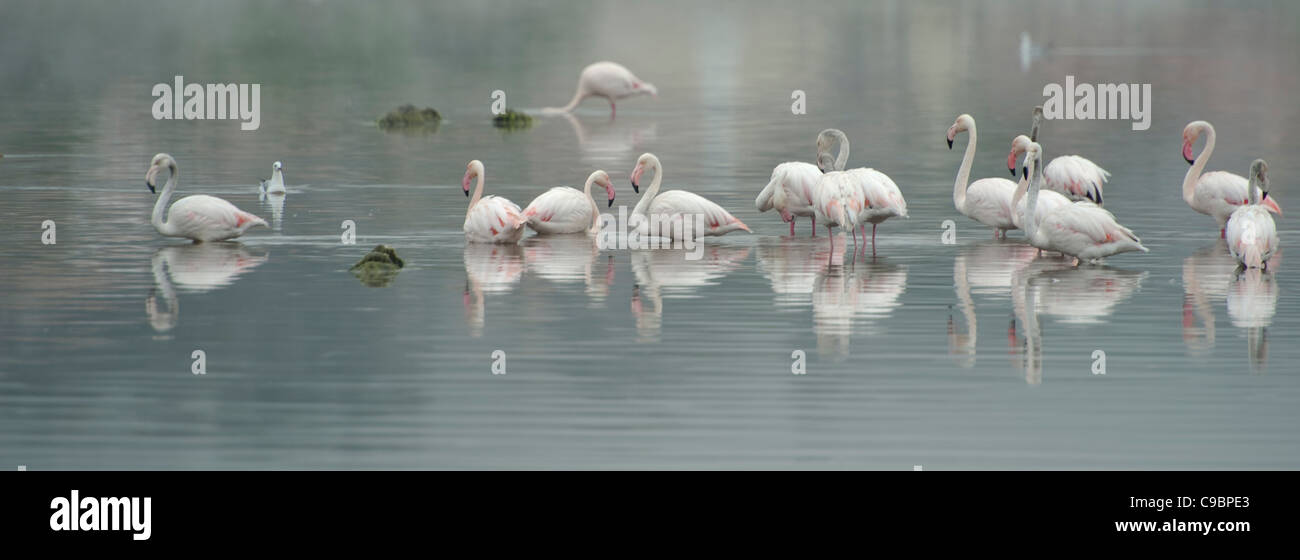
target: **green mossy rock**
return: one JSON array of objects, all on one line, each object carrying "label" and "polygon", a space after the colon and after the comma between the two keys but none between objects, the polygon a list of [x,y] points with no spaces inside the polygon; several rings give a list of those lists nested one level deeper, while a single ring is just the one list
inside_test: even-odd
[{"label": "green mossy rock", "polygon": [[404,265],[404,261],[400,258],[392,247],[380,244],[349,269],[365,285],[373,287],[382,287],[390,284]]},{"label": "green mossy rock", "polygon": [[441,121],[441,115],[433,108],[418,109],[412,104],[403,105],[379,118],[377,124],[381,130],[436,130]]},{"label": "green mossy rock", "polygon": [[533,117],[522,112],[507,108],[505,112],[494,116],[493,123],[495,127],[510,130],[516,130],[525,129],[531,127],[534,121]]}]

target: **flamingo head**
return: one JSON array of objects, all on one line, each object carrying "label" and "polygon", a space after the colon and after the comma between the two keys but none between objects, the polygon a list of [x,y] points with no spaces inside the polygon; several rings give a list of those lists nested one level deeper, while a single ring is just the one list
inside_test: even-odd
[{"label": "flamingo head", "polygon": [[949,149],[952,148],[956,135],[959,133],[968,131],[974,124],[973,118],[967,114],[961,114],[956,120],[952,126],[947,130],[946,139]]},{"label": "flamingo head", "polygon": [[1199,137],[1204,129],[1210,127],[1209,123],[1205,121],[1194,121],[1185,126],[1183,133],[1182,156],[1189,165],[1194,163],[1195,159],[1192,147],[1194,143]]},{"label": "flamingo head", "polygon": [[477,160],[472,160],[467,166],[467,170],[462,180],[462,186],[465,196],[470,197],[470,185],[473,180],[482,177],[484,171],[484,167],[481,161]]},{"label": "flamingo head", "polygon": [[646,153],[639,157],[630,178],[634,192],[639,192],[639,185],[642,176],[648,167],[654,167],[658,173],[659,162],[654,154]]},{"label": "flamingo head", "polygon": [[657,98],[657,87],[650,83],[637,80],[632,81],[632,92],[635,94],[647,94]]},{"label": "flamingo head", "polygon": [[608,199],[608,207],[611,207],[615,199],[615,191],[611,180],[608,174],[602,170],[597,170],[590,176],[593,183],[605,189]]},{"label": "flamingo head", "polygon": [[146,184],[152,193],[156,192],[157,177],[163,168],[167,168],[170,173],[174,174],[176,170],[176,162],[169,154],[163,153],[159,153],[152,158],[150,167],[146,174]]},{"label": "flamingo head", "polygon": [[1016,160],[1019,154],[1025,153],[1031,142],[1030,137],[1023,135],[1019,135],[1012,140],[1010,151],[1007,158],[1007,167],[1010,173],[1013,177],[1017,174],[1016,169]]},{"label": "flamingo head", "polygon": [[1041,164],[1041,147],[1038,143],[1030,141],[1025,148],[1025,162],[1022,168],[1023,178],[1028,179],[1030,175],[1029,167],[1032,163],[1035,167],[1035,173],[1037,173],[1038,166]]},{"label": "flamingo head", "polygon": [[820,171],[824,173],[834,170],[835,165],[833,156],[826,152],[818,153],[817,161],[817,165]]},{"label": "flamingo head", "polygon": [[831,151],[836,141],[843,136],[843,132],[836,129],[825,129],[819,133],[816,141],[817,151],[816,161],[819,168],[823,173],[834,170],[835,166],[834,164],[835,158],[831,155]]}]

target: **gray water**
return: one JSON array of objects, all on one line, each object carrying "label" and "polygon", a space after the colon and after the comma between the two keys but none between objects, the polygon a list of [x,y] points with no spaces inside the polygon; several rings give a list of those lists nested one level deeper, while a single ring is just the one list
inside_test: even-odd
[{"label": "gray water", "polygon": [[[1212,221],[1181,201],[1180,129],[1198,118],[1218,125],[1218,147],[1208,167],[1244,174],[1253,157],[1269,159],[1274,194],[1286,210],[1296,206],[1300,10],[1288,3],[1064,2],[849,3],[821,6],[739,3],[350,3],[346,2],[26,3],[0,6],[0,386],[0,467],[13,469],[444,468],[1280,469],[1300,466],[1299,285],[1284,254],[1269,273],[1237,275]],[[1078,152],[1112,171],[1106,204],[1152,250],[1077,269],[1035,255],[1015,232],[1004,242],[952,209],[951,192],[965,137],[948,151],[943,134],[960,112],[976,116],[981,140],[972,177],[1003,177],[1010,137],[1024,132],[1044,86],[1069,74],[1084,82],[1151,83],[1152,128],[1136,133],[1127,121],[1049,121],[1040,136],[1048,156]],[[487,191],[523,204],[552,185],[579,184],[596,167],[610,171],[622,205],[638,200],[625,181],[639,153],[661,157],[667,188],[686,188],[722,204],[755,230],[709,240],[699,262],[672,251],[599,250],[584,238],[527,239],[519,247],[467,246],[460,229],[466,202],[458,184],[469,159],[486,162]],[[854,143],[850,164],[888,172],[908,198],[911,218],[882,224],[875,257],[844,254],[845,238],[810,237],[806,219],[793,239],[775,213],[757,214],[752,201],[778,162],[811,159],[817,131],[842,128]],[[174,154],[182,170],[180,194],[216,194],[275,223],[234,243],[195,245],[157,235],[148,222],[154,198],[141,183],[153,153]],[[589,99],[571,119],[544,117],[530,130],[505,133],[490,126],[491,91],[504,90],[512,107],[533,108],[567,103],[582,65],[602,58],[619,61],[659,87],[659,97],[625,100],[612,120],[603,101]],[[261,129],[242,133],[235,121],[154,121],[151,88],[179,74],[189,82],[262,83]],[[346,269],[376,243],[393,244],[409,265],[385,288],[364,286]],[[407,102],[439,109],[446,119],[433,134],[384,134],[374,117]],[[290,192],[283,201],[259,201],[256,184],[282,159]],[[1027,29],[1046,50],[1022,67],[1019,34]],[[1300,243],[1290,217],[1278,218],[1283,248]],[[791,91],[807,92],[807,115],[791,115]],[[340,243],[344,219],[357,223],[357,245]],[[56,221],[57,244],[41,244],[42,221]],[[195,349],[206,353],[206,375],[190,373]],[[956,244],[941,243],[944,219],[957,224]],[[791,374],[796,351],[806,355],[806,375]],[[493,375],[493,352],[504,352],[506,374]],[[1094,374],[1095,351],[1105,353],[1105,375]]]}]

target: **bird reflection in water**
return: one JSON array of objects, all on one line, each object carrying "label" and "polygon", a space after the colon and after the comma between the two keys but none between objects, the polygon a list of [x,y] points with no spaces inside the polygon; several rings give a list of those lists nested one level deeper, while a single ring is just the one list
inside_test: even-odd
[{"label": "bird reflection in water", "polygon": [[151,269],[155,284],[146,299],[145,306],[152,327],[158,333],[166,333],[175,328],[179,321],[180,310],[178,292],[197,294],[211,291],[233,284],[240,276],[262,264],[268,259],[268,253],[263,250],[248,248],[239,243],[225,242],[211,242],[164,246],[155,251],[151,258]]},{"label": "bird reflection in water", "polygon": [[640,342],[658,342],[661,334],[664,298],[679,299],[698,297],[699,288],[718,284],[719,280],[736,269],[748,256],[750,249],[715,245],[705,245],[701,259],[687,260],[691,251],[668,249],[631,251],[631,265],[635,280],[631,306]]},{"label": "bird reflection in water", "polygon": [[463,255],[467,279],[463,295],[463,303],[468,331],[472,337],[482,337],[485,328],[486,320],[485,295],[490,294],[506,294],[512,291],[524,272],[523,248],[516,244],[466,243]]},{"label": "bird reflection in water", "polygon": [[1225,242],[1221,239],[1185,258],[1183,264],[1183,287],[1184,291],[1182,321],[1183,340],[1191,356],[1207,356],[1213,349],[1217,341],[1215,305],[1220,301],[1224,301],[1232,326],[1243,329],[1246,340],[1248,364],[1253,372],[1263,372],[1267,367],[1268,337],[1267,328],[1271,325],[1276,309],[1278,294],[1275,276],[1281,268],[1281,254],[1273,255],[1267,271],[1241,268],[1228,252]]}]

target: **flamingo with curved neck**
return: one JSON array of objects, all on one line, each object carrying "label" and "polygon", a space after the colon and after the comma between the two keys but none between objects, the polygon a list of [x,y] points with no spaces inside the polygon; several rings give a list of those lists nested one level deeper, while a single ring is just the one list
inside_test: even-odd
[{"label": "flamingo with curved neck", "polygon": [[949,149],[952,148],[956,135],[968,131],[970,138],[954,184],[953,203],[958,211],[976,221],[994,228],[993,238],[1005,237],[1006,230],[1018,228],[1013,217],[1012,197],[1016,189],[1016,183],[1002,178],[985,178],[968,185],[971,168],[977,145],[977,133],[975,120],[968,114],[961,114],[945,134]]},{"label": "flamingo with curved neck", "polygon": [[[1248,190],[1249,184],[1246,178],[1229,172],[1217,171],[1202,173],[1215,147],[1216,137],[1214,126],[1205,121],[1194,121],[1185,126],[1183,133],[1182,155],[1191,166],[1184,178],[1183,187],[1183,198],[1192,209],[1215,218],[1220,228],[1221,237],[1226,236],[1226,225],[1230,217],[1236,209],[1249,203],[1250,197],[1260,193]],[[1281,215],[1282,211],[1275,199],[1263,196],[1263,207],[1268,211]],[[1203,134],[1206,139],[1202,151],[1193,158],[1192,145]]]},{"label": "flamingo with curved neck", "polygon": [[[1058,192],[1072,201],[1081,200],[1089,200],[1099,205],[1103,205],[1103,186],[1109,179],[1110,173],[1090,160],[1079,155],[1063,155],[1052,159],[1044,168],[1044,186],[1051,191]],[[1022,135],[1013,140],[1011,151],[1007,158],[1007,167],[1013,177],[1017,175],[1016,162],[1017,156],[1024,152],[1029,141],[1038,142],[1038,134],[1043,118],[1043,106],[1036,106],[1033,111],[1031,134],[1027,138]]]},{"label": "flamingo with curved neck", "polygon": [[1041,219],[1036,219],[1036,215],[1040,189],[1043,182],[1043,167],[1041,145],[1031,142],[1027,149],[1025,175],[1032,175],[1028,188],[1028,198],[1023,224],[1027,239],[1031,245],[1043,250],[1056,251],[1075,258],[1075,266],[1086,260],[1092,262],[1108,256],[1131,251],[1148,252],[1133,232],[1118,223],[1110,212],[1089,201],[1075,202],[1045,214]]},{"label": "flamingo with curved neck", "polygon": [[523,235],[526,222],[518,206],[506,198],[493,195],[483,196],[485,168],[480,160],[472,160],[467,166],[467,170],[462,180],[462,187],[466,196],[470,196],[470,182],[476,179],[477,183],[468,207],[463,227],[467,240],[471,242],[516,244]]},{"label": "flamingo with curved neck", "polygon": [[657,96],[657,89],[653,84],[641,80],[625,67],[617,63],[606,61],[591,64],[584,68],[580,75],[576,91],[570,102],[562,108],[546,108],[546,112],[572,112],[584,100],[589,97],[604,97],[610,104],[612,118],[616,115],[616,101],[634,96],[645,95]]},{"label": "flamingo with curved neck", "polygon": [[608,174],[602,170],[597,170],[588,177],[582,191],[567,186],[553,187],[536,198],[521,212],[529,227],[540,234],[560,234],[598,231],[600,226],[600,209],[591,194],[592,185],[597,184],[606,190],[607,198],[607,206],[612,206],[615,198],[615,192]]},{"label": "flamingo with curved neck", "polygon": [[703,231],[694,231],[692,226],[691,236],[719,236],[735,231],[751,231],[744,223],[717,204],[699,195],[683,190],[673,190],[660,193],[663,171],[659,160],[653,153],[644,153],[638,160],[631,175],[631,183],[635,191],[639,192],[639,185],[646,170],[653,170],[654,177],[646,192],[637,203],[632,212],[632,218],[636,218],[635,230],[643,237],[655,232],[657,237],[673,239],[677,229],[676,222],[682,222],[681,230],[685,236],[686,222],[701,223],[694,220],[697,216],[703,219]]},{"label": "flamingo with curved neck", "polygon": [[269,227],[266,221],[256,215],[243,211],[224,199],[207,195],[191,195],[178,200],[168,208],[168,204],[179,182],[179,172],[177,162],[167,153],[158,153],[152,160],[150,169],[146,172],[146,184],[151,192],[155,192],[157,177],[164,169],[168,170],[169,177],[153,208],[151,223],[158,232],[164,236],[189,238],[196,242],[229,240],[238,237],[254,226]]},{"label": "flamingo with curved neck", "polygon": [[[816,213],[815,209],[816,189],[824,172],[829,170],[842,171],[847,161],[849,148],[846,134],[836,129],[826,129],[819,133],[816,144],[817,150],[816,165],[803,162],[788,162],[777,165],[773,170],[770,180],[755,200],[755,207],[760,213],[776,208],[783,221],[790,224],[790,235],[795,236],[795,217],[810,217],[812,221],[811,235],[816,237]],[[839,153],[837,158],[832,158],[831,149],[838,140]]]}]

